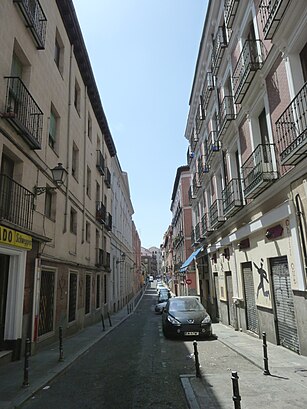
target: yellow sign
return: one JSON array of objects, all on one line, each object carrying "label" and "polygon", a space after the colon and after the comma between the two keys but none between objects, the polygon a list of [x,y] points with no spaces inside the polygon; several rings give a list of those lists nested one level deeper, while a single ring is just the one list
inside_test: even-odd
[{"label": "yellow sign", "polygon": [[32,237],[30,236],[16,231],[0,225],[0,243],[3,244],[10,245],[28,250],[32,250]]}]

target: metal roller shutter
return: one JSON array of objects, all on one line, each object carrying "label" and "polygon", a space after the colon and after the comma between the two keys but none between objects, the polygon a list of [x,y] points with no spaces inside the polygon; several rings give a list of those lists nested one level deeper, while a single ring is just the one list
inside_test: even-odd
[{"label": "metal roller shutter", "polygon": [[256,303],[255,298],[255,293],[253,277],[252,268],[250,261],[249,263],[243,263],[242,265],[243,277],[245,297],[246,313],[247,325],[247,329],[255,333],[259,334],[258,325],[258,315]]}]

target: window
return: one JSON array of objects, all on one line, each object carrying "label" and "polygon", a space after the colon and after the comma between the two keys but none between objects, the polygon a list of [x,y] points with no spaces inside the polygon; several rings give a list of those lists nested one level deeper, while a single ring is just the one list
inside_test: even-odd
[{"label": "window", "polygon": [[77,212],[72,208],[71,207],[70,216],[70,232],[74,234],[77,234]]},{"label": "window", "polygon": [[56,31],[55,43],[54,52],[54,60],[58,68],[60,73],[63,74],[63,70],[64,50],[64,45],[59,33],[57,29]]},{"label": "window", "polygon": [[74,144],[73,143],[72,158],[72,175],[77,181],[78,179],[78,171],[79,155],[79,151],[78,147]]},{"label": "window", "polygon": [[101,303],[101,276],[99,273],[96,278],[96,308],[98,309],[100,307]]},{"label": "window", "polygon": [[52,105],[50,113],[49,130],[49,134],[48,141],[49,145],[52,149],[56,150],[57,145],[58,143],[57,138],[59,122],[59,117],[55,110],[53,106]]},{"label": "window", "polygon": [[90,313],[90,309],[91,291],[91,275],[87,274],[86,273],[85,288],[85,314],[86,314]]},{"label": "window", "polygon": [[86,192],[88,197],[90,198],[91,196],[91,171],[89,167],[87,167],[87,179]]},{"label": "window", "polygon": [[56,195],[54,192],[46,191],[45,196],[45,207],[44,212],[45,216],[52,220],[55,220],[55,201]]},{"label": "window", "polygon": [[92,122],[90,114],[88,114],[88,137],[91,141],[92,139]]},{"label": "window", "polygon": [[77,81],[75,79],[75,83],[74,98],[74,105],[78,113],[79,115],[80,113],[80,96],[81,90],[80,92],[80,87]]},{"label": "window", "polygon": [[88,222],[86,222],[86,242],[88,242],[89,244],[90,240],[90,236],[91,224]]},{"label": "window", "polygon": [[70,273],[69,278],[69,293],[68,314],[68,322],[71,322],[76,320],[77,297],[77,277],[78,279],[77,273]]}]

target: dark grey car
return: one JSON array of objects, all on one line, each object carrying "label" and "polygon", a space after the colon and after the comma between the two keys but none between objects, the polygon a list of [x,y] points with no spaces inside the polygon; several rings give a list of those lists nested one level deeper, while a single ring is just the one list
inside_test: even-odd
[{"label": "dark grey car", "polygon": [[198,299],[198,297],[188,296],[182,296],[169,299],[163,310],[162,317],[162,327],[164,336],[168,338],[175,337],[210,337],[212,334],[211,318],[203,306]]}]

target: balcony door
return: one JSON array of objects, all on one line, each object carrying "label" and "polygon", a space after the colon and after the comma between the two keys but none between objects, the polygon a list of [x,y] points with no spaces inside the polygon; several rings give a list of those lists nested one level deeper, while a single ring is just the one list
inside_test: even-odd
[{"label": "balcony door", "polygon": [[10,219],[9,215],[12,205],[11,201],[12,189],[12,183],[14,171],[14,161],[7,156],[3,154],[2,156],[0,174],[0,216],[4,219]]}]

